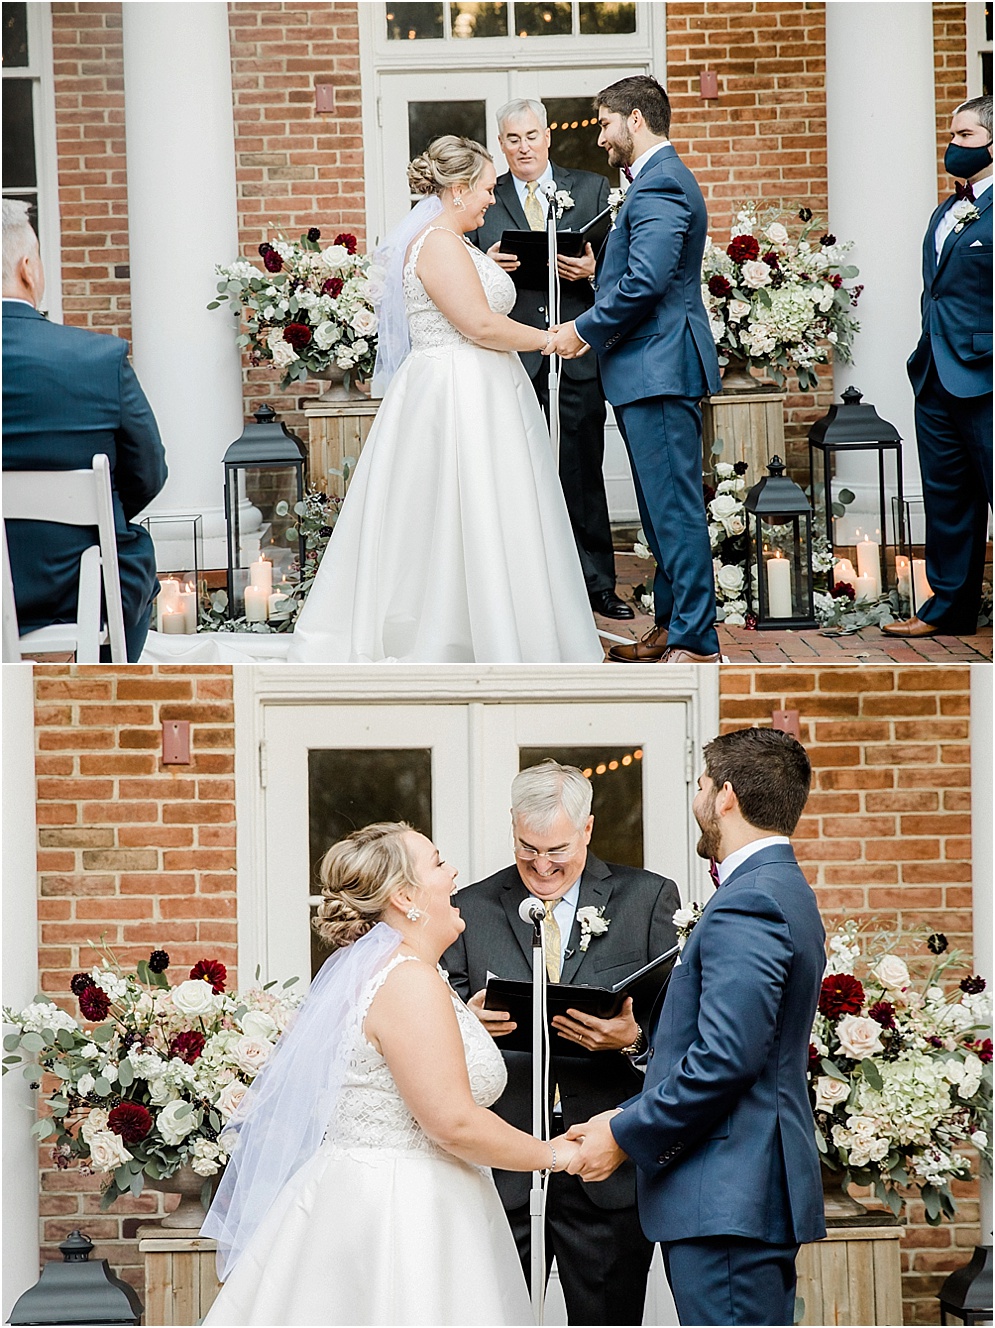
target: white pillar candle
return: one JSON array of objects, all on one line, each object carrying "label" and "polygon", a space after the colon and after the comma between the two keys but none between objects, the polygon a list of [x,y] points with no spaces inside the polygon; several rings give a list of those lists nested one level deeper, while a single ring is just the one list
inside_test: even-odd
[{"label": "white pillar candle", "polygon": [[859,579],[869,578],[874,586],[868,598],[876,599],[880,597],[881,586],[880,567],[880,545],[867,536],[856,545],[858,575]]},{"label": "white pillar candle", "polygon": [[768,611],[771,618],[790,618],[792,614],[791,570],[789,561],[778,553],[766,562],[767,571]]},{"label": "white pillar candle", "polygon": [[933,593],[926,577],[926,567],[924,559],[912,559],[912,573],[914,596],[914,604],[915,610],[921,608],[926,601],[932,597]]},{"label": "white pillar candle", "polygon": [[261,555],[258,560],[253,562],[250,569],[250,581],[251,587],[264,590],[268,598],[272,591],[272,575],[273,567],[271,562]]},{"label": "white pillar candle", "polygon": [[182,609],[185,621],[185,631],[189,634],[195,634],[197,630],[198,608],[196,587],[188,583],[178,597],[179,605]]},{"label": "white pillar candle", "polygon": [[845,558],[841,558],[834,565],[833,571],[834,583],[844,582],[851,585],[855,584],[856,576],[856,571],[851,561]]},{"label": "white pillar candle", "polygon": [[160,583],[160,588],[157,598],[157,612],[158,628],[161,632],[166,630],[163,626],[163,620],[167,613],[179,611],[179,583],[173,578],[164,578]]},{"label": "white pillar candle", "polygon": [[910,598],[911,590],[911,571],[910,560],[903,556],[896,556],[896,575],[899,594],[906,599]]},{"label": "white pillar candle", "polygon": [[289,610],[287,607],[291,598],[279,585],[276,590],[269,596],[269,618],[282,617],[286,617]]},{"label": "white pillar candle", "polygon": [[186,615],[181,606],[166,606],[159,609],[159,631],[165,634],[187,634]]},{"label": "white pillar candle", "polygon": [[245,616],[250,622],[265,622],[269,615],[269,592],[265,587],[249,584],[244,592]]},{"label": "white pillar candle", "polygon": [[857,576],[854,587],[857,599],[875,600],[878,597],[876,584],[874,578],[867,576]]}]

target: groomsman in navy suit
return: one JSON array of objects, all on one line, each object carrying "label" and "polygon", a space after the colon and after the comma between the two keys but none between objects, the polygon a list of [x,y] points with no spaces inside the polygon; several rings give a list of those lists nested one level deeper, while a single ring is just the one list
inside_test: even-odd
[{"label": "groomsman in navy suit", "polygon": [[922,335],[907,367],[916,397],[915,420],[926,516],[925,570],[933,594],[909,620],[886,625],[882,631],[898,637],[922,637],[938,633],[969,634],[976,632],[986,556],[988,516],[992,501],[992,389],[992,96],[987,94],[964,103],[954,112],[944,166],[950,175],[965,182],[934,211],[926,232],[923,255]]},{"label": "groomsman in navy suit", "polygon": [[603,382],[630,457],[642,525],[657,565],[654,587],[655,625],[639,642],[611,647],[610,658],[620,661],[719,662],[712,560],[702,493],[701,398],[720,389],[717,354],[700,291],[702,257],[707,234],[707,215],[700,189],[669,140],[670,106],[666,92],[653,77],[641,75],[624,79],[598,94],[599,145],[607,150],[609,165],[620,167],[631,181],[598,264],[595,306],[561,326],[550,349],[569,359],[595,349]]},{"label": "groomsman in navy suit", "polygon": [[[94,454],[105,453],[109,459],[128,660],[138,661],[147,635],[152,601],[158,590],[155,553],[148,531],[130,521],[162,490],[168,471],[154,415],[127,357],[129,345],[119,338],[49,321],[39,310],[44,294],[44,276],[37,238],[29,222],[25,203],[7,198],[3,204],[3,470],[51,470],[90,469]],[[75,621],[81,553],[95,541],[96,530],[40,521],[9,521],[6,526],[18,623],[22,632],[53,623]]]},{"label": "groomsman in navy suit", "polygon": [[805,749],[791,736],[769,729],[747,729],[720,736],[708,744],[693,810],[701,831],[697,853],[716,862],[718,885],[682,950],[652,1036],[643,1091],[626,1103],[568,1131],[583,1144],[569,1169],[588,1181],[601,1181],[629,1157],[637,1166],[637,1201],[643,1231],[659,1243],[682,1325],[791,1325],[794,1321],[797,1247],[826,1236],[820,1169],[806,1075],[812,1027],[824,970],[824,933],[813,891],[799,868],[789,841],[807,799],[811,773]]}]

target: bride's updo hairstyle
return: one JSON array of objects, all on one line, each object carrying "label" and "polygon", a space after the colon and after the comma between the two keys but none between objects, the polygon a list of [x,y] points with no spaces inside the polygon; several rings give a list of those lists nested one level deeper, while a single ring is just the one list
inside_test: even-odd
[{"label": "bride's updo hairstyle", "polygon": [[414,864],[405,837],[414,828],[405,822],[380,822],[357,830],[336,843],[324,855],[319,868],[323,899],[313,926],[329,949],[339,949],[352,944],[382,920],[391,897],[403,886],[418,886]]},{"label": "bride's updo hairstyle", "polygon": [[408,166],[408,180],[412,192],[425,195],[441,194],[444,189],[460,184],[473,188],[479,179],[486,162],[491,162],[492,158],[484,146],[474,140],[453,135],[445,135],[434,140],[425,152],[415,157]]}]

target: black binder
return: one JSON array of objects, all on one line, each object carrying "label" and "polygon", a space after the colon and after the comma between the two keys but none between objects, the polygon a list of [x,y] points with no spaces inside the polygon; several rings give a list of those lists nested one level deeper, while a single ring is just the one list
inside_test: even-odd
[{"label": "black binder", "polygon": [[[517,287],[528,290],[545,291],[548,285],[548,234],[545,230],[507,230],[503,232],[500,243],[500,252],[515,254],[518,258],[521,266],[510,274]],[[556,232],[557,252],[563,256],[576,258],[583,254],[586,244],[590,243],[596,255],[612,227],[611,210],[607,208],[579,230],[560,230]]]},{"label": "black binder", "polygon": [[[602,1019],[611,1019],[620,1013],[627,997],[632,996],[635,1019],[643,1023],[650,1015],[663,995],[680,948],[675,946],[610,988],[603,988],[580,984],[547,983],[547,1004],[549,1019],[575,1009]],[[491,977],[487,982],[484,1003],[486,1009],[507,1011],[517,1026],[513,1032],[495,1040],[501,1050],[532,1051],[532,983]],[[589,1051],[562,1037],[551,1027],[551,1047],[556,1054],[586,1057],[603,1053]]]}]

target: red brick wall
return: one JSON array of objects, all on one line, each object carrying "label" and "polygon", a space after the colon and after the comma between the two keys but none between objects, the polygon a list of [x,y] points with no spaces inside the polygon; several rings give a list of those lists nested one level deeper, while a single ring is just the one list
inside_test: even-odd
[{"label": "red brick wall", "polygon": [[[231,670],[227,667],[36,666],[36,754],[41,988],[72,1013],[78,1012],[68,987],[72,973],[98,962],[91,944],[103,938],[126,967],[147,956],[151,948],[165,948],[180,971],[205,956],[221,959],[236,980],[234,746]],[[56,1246],[72,1228],[83,1225],[98,1247],[93,1257],[106,1257],[141,1289],[144,1274],[134,1237],[140,1222],[162,1212],[160,1196],[151,1192],[116,1202],[113,1212],[99,1214],[99,1178],[51,1168],[50,1149],[41,1149],[42,1257],[58,1257]],[[171,718],[191,721],[191,765],[162,766],[160,725]]]},{"label": "red brick wall", "polygon": [[949,127],[952,114],[956,107],[967,99],[967,42],[966,7],[964,3],[937,2],[933,4],[933,22],[936,120],[937,138],[938,200],[946,197],[952,190],[953,182],[943,167],[943,158],[949,139]]},{"label": "red brick wall", "polygon": [[[909,668],[840,666],[809,670],[792,667],[725,667],[720,674],[722,731],[769,722],[773,709],[796,709],[814,769],[813,790],[794,840],[800,862],[815,890],[828,928],[843,914],[944,931],[952,945],[971,953],[970,668],[927,665]],[[905,1323],[938,1323],[937,1291],[948,1272],[966,1262],[979,1237],[977,1185],[953,1182],[959,1208],[956,1222],[928,1227],[920,1202],[910,1204],[902,1247]]]}]

